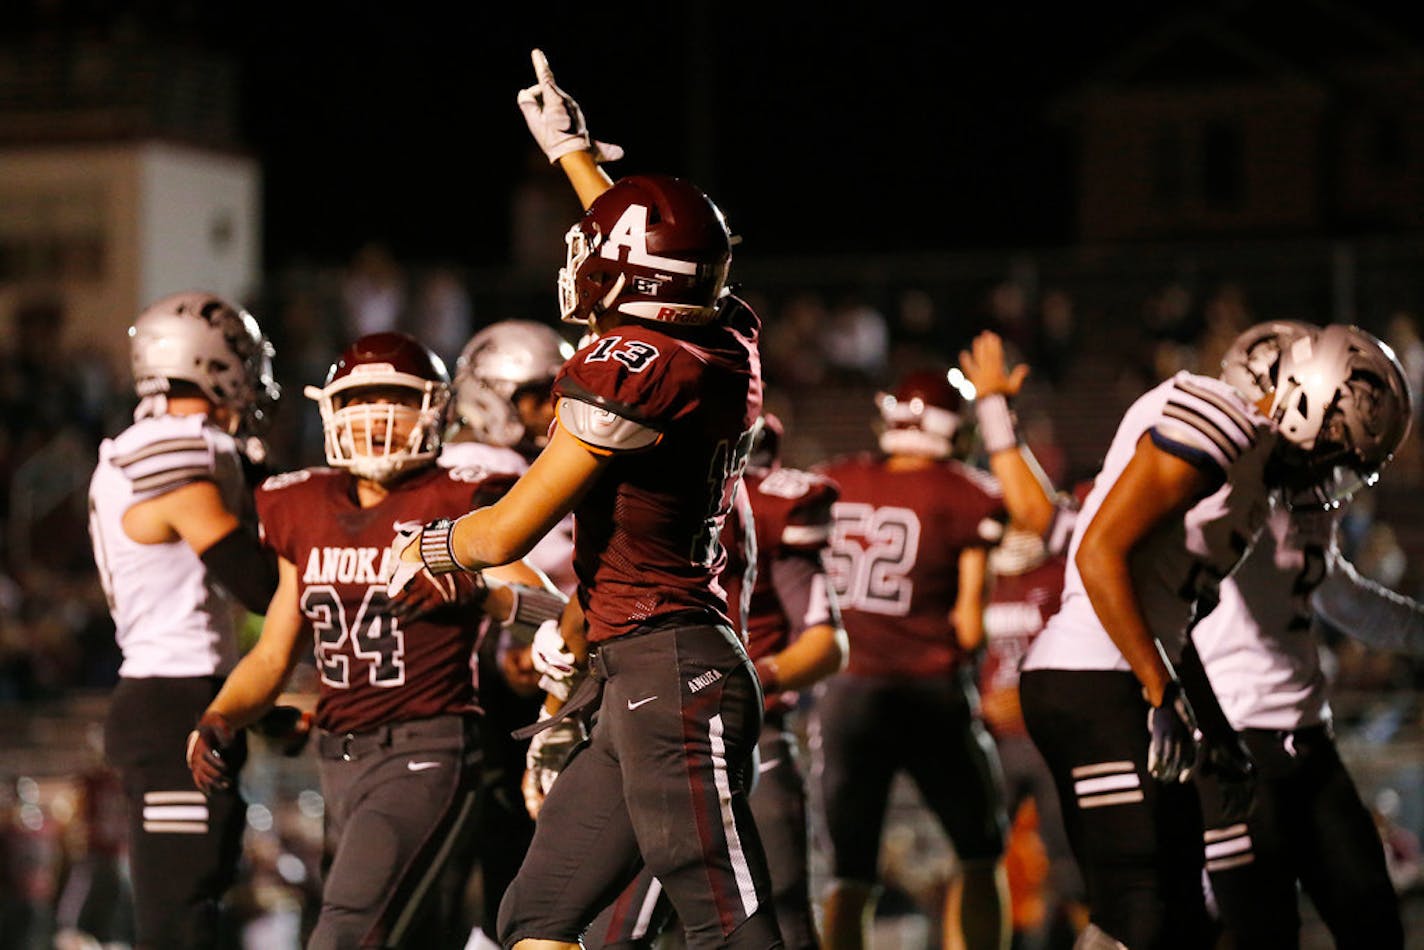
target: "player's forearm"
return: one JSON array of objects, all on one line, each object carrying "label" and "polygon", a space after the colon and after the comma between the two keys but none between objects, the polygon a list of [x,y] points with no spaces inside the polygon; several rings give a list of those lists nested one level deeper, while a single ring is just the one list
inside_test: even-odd
[{"label": "player's forearm", "polygon": [[972,606],[956,605],[952,613],[956,641],[961,650],[968,652],[976,650],[982,645],[984,638],[982,604],[976,604]]},{"label": "player's forearm", "polygon": [[[803,689],[841,670],[848,655],[848,641],[844,630],[837,626],[823,624],[806,629],[787,648],[768,658],[775,669],[775,679],[780,689],[787,690]],[[759,671],[764,670],[766,664],[758,663]]]},{"label": "player's forearm", "polygon": [[1160,704],[1164,689],[1174,676],[1157,642],[1145,624],[1135,594],[1125,557],[1100,549],[1086,540],[1079,550],[1076,561],[1088,598],[1105,630],[1145,689],[1149,701],[1154,705]]},{"label": "player's forearm", "polygon": [[506,518],[498,503],[468,513],[455,521],[451,532],[450,543],[451,552],[462,568],[469,571],[477,571],[509,564],[527,555],[541,536]]},{"label": "player's forearm", "polygon": [[592,153],[586,149],[566,154],[559,159],[560,166],[573,187],[584,209],[588,208],[596,198],[613,185],[612,179],[596,162]]},{"label": "player's forearm", "polygon": [[1360,575],[1349,561],[1337,555],[1332,560],[1327,576],[1312,596],[1312,605],[1322,618],[1343,632],[1372,647],[1418,655],[1424,654],[1424,605]]},{"label": "player's forearm", "polygon": [[235,729],[246,727],[261,717],[277,700],[295,663],[295,656],[286,661],[270,653],[255,649],[240,661],[208,708],[207,712],[221,714]]},{"label": "player's forearm", "polygon": [[1046,534],[1053,520],[1056,506],[1046,478],[1033,460],[1028,449],[1016,446],[989,454],[989,466],[1002,488],[1005,506],[1014,524],[1041,536]]}]

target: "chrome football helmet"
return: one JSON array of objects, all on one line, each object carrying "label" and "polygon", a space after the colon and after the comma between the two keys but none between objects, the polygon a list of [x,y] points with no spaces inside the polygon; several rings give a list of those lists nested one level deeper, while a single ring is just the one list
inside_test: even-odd
[{"label": "chrome football helmet", "polygon": [[452,427],[467,430],[477,442],[511,448],[526,441],[541,448],[548,434],[527,432],[516,405],[517,397],[524,392],[536,391],[546,398],[553,380],[564,362],[575,353],[573,347],[548,325],[526,320],[505,320],[493,324],[475,334],[465,346],[457,361],[454,379],[451,421]]},{"label": "chrome football helmet", "polygon": [[1273,478],[1284,489],[1287,503],[1295,507],[1309,506],[1336,507],[1361,487],[1372,486],[1409,431],[1412,405],[1408,385],[1401,365],[1388,345],[1356,326],[1328,325],[1317,333],[1299,337],[1283,348],[1270,414],[1282,435],[1272,463]]},{"label": "chrome football helmet", "polygon": [[224,407],[231,412],[230,434],[261,435],[269,424],[281,390],[272,377],[273,348],[250,313],[217,295],[202,291],[187,291],[166,296],[145,307],[129,329],[131,363],[136,393],[141,399],[136,418],[163,413],[172,380],[194,384],[215,405]]},{"label": "chrome football helmet", "polygon": [[1283,350],[1300,337],[1319,332],[1320,327],[1299,321],[1273,320],[1253,325],[1238,335],[1222,358],[1220,378],[1252,402],[1256,403],[1275,390],[1279,365]]},{"label": "chrome football helmet", "polygon": [[620,179],[591,203],[583,217],[566,235],[567,259],[558,276],[561,316],[567,323],[590,324],[604,312],[615,311],[630,317],[682,324],[705,324],[714,319],[724,289],[731,257],[731,239],[723,214],[703,192],[684,180],[668,176],[632,175]]},{"label": "chrome football helmet", "polygon": [[307,386],[304,393],[318,403],[324,429],[326,458],[330,466],[347,469],[359,477],[385,483],[410,470],[434,462],[442,443],[444,414],[450,394],[449,378],[442,359],[414,338],[399,332],[381,332],[361,337],[343,351],[330,368],[323,387]]}]

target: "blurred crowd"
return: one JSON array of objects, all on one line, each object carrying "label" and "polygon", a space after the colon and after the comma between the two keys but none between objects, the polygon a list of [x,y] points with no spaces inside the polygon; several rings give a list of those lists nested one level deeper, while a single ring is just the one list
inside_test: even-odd
[{"label": "blurred crowd", "polygon": [[[766,321],[763,355],[770,403],[801,438],[788,444],[789,462],[804,466],[836,452],[870,446],[871,394],[901,372],[922,365],[951,366],[958,351],[982,328],[997,331],[1033,375],[1019,405],[1021,432],[1054,483],[1065,486],[1091,474],[1113,424],[1134,395],[1181,368],[1214,375],[1225,347],[1246,326],[1276,316],[1326,321],[1328,315],[1259,313],[1253,310],[1250,287],[1234,282],[1203,289],[1170,282],[1143,300],[1137,313],[1107,314],[1086,295],[1007,280],[986,283],[970,312],[950,308],[928,291],[914,288],[858,292],[803,290],[749,298]],[[116,681],[119,658],[86,535],[85,491],[100,439],[126,426],[135,401],[127,375],[90,349],[63,346],[64,312],[55,301],[35,298],[19,306],[0,354],[0,703],[10,718],[108,688]],[[11,745],[0,761],[0,947],[41,947],[58,938],[86,947],[81,931],[125,943],[122,808],[89,732],[77,731],[66,774],[46,774]],[[369,244],[334,278],[288,278],[248,303],[274,338],[277,377],[287,395],[270,436],[270,462],[278,470],[321,462],[321,422],[301,390],[320,381],[341,341],[381,330],[402,329],[420,338],[452,365],[467,338],[492,321],[532,314],[479,309],[465,274],[452,266],[407,267],[380,244]],[[1366,796],[1373,796],[1401,891],[1421,887],[1419,838],[1424,822],[1418,662],[1368,652],[1348,638],[1330,637],[1342,745],[1369,763],[1357,773]],[[273,765],[258,755],[244,880],[232,910],[246,920],[247,947],[294,945],[317,891],[321,812],[313,772]],[[1380,493],[1362,493],[1348,514],[1345,552],[1364,574],[1405,593],[1424,596],[1424,502],[1415,501],[1423,472],[1417,425]],[[953,861],[910,819],[889,837],[884,858],[891,894],[881,913],[921,914],[937,902]],[[1416,315],[1398,310],[1361,321],[1394,347],[1410,378],[1417,414],[1424,399],[1424,343]],[[1026,895],[1042,870],[1028,834],[1010,865]],[[1409,743],[1406,755],[1379,754],[1399,743]],[[1032,814],[1017,819],[1031,832]],[[1032,903],[1014,909],[1031,917]]]}]

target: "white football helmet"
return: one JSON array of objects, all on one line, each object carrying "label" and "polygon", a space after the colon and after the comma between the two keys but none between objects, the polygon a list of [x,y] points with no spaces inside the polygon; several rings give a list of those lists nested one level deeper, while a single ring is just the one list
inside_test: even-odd
[{"label": "white football helmet", "polygon": [[1291,505],[1335,507],[1361,487],[1373,485],[1409,431],[1411,420],[1411,401],[1408,385],[1399,361],[1387,345],[1359,327],[1336,324],[1296,339],[1283,349],[1270,414],[1283,436],[1276,453],[1274,471]]},{"label": "white football helmet", "polygon": [[281,390],[272,377],[273,348],[250,313],[214,294],[201,291],[187,291],[160,298],[142,311],[129,329],[131,362],[136,392],[141,401],[135,418],[163,414],[172,381],[185,381],[198,387],[214,404],[229,409],[233,414],[232,434],[260,435],[269,423]]},{"label": "white football helmet", "polygon": [[547,439],[546,433],[527,433],[514,402],[521,391],[537,389],[546,395],[557,372],[574,352],[574,348],[551,327],[529,320],[504,320],[491,325],[472,336],[457,360],[454,384],[452,427],[467,429],[477,442],[510,448],[527,440],[540,448]]},{"label": "white football helmet", "polygon": [[1320,327],[1299,321],[1275,320],[1256,324],[1242,332],[1223,356],[1220,377],[1254,404],[1275,390],[1280,359],[1283,350],[1299,337],[1319,332]]},{"label": "white football helmet", "polygon": [[[343,351],[329,371],[323,387],[307,386],[304,394],[318,402],[323,424],[327,462],[334,467],[347,469],[359,477],[385,483],[410,470],[433,462],[441,449],[444,414],[450,391],[449,378],[442,360],[420,342],[402,332],[381,332],[361,337]],[[353,400],[354,396],[376,396],[364,390],[377,390],[383,398]],[[392,397],[404,397],[404,402],[393,401]]]}]

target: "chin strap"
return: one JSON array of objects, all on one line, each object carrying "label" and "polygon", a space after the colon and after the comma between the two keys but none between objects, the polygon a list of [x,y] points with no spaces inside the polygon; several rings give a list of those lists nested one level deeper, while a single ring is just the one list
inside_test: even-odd
[{"label": "chin strap", "polygon": [[604,313],[612,307],[614,302],[625,286],[627,278],[626,274],[620,273],[613,286],[605,293],[596,306],[594,312],[595,316]]}]

